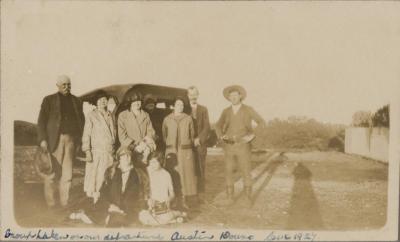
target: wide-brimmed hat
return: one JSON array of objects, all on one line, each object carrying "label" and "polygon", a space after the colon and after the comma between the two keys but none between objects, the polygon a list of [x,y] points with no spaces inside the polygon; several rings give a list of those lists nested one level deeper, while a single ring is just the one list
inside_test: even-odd
[{"label": "wide-brimmed hat", "polygon": [[39,172],[46,175],[49,175],[55,171],[53,171],[52,158],[49,152],[46,152],[41,149],[42,148],[37,148],[35,156],[35,164]]},{"label": "wide-brimmed hat", "polygon": [[223,93],[224,97],[228,100],[229,100],[229,94],[234,91],[238,91],[241,95],[241,99],[243,100],[245,99],[247,95],[246,91],[242,86],[238,85],[232,85],[230,86],[229,86],[225,88],[224,87]]}]

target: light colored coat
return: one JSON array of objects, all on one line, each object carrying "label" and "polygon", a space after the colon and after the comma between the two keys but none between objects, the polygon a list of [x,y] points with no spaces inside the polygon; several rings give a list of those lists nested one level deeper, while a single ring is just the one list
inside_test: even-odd
[{"label": "light colored coat", "polygon": [[188,196],[197,194],[197,179],[195,169],[193,147],[193,142],[195,133],[192,117],[183,113],[176,117],[173,112],[164,119],[162,128],[164,140],[166,143],[166,150],[165,154],[174,153],[177,155],[178,165],[174,168],[179,174],[182,191],[175,191],[177,195],[181,195]]},{"label": "light colored coat", "polygon": [[104,151],[111,152],[113,151],[116,138],[116,131],[115,122],[113,117],[111,113],[107,112],[107,118],[111,125],[109,125],[99,110],[95,109],[89,113],[86,118],[82,140],[82,151],[89,151],[87,150],[96,151]]},{"label": "light colored coat", "polygon": [[164,140],[166,144],[166,149],[169,150],[175,150],[175,151],[179,148],[188,149],[192,149],[193,142],[195,134],[194,126],[192,118],[188,114],[183,113],[179,116],[175,116],[173,112],[164,119],[162,127],[162,131]]},{"label": "light colored coat", "polygon": [[92,162],[86,163],[84,186],[84,190],[88,197],[99,198],[100,194],[100,189],[104,181],[104,174],[107,168],[111,166],[114,160],[114,148],[116,137],[116,129],[115,122],[111,113],[107,112],[107,115],[104,116],[99,110],[95,109],[88,114],[86,118],[82,140],[82,151],[91,151],[93,156]]},{"label": "light colored coat", "polygon": [[121,146],[128,146],[133,143],[136,144],[142,141],[146,137],[153,139],[155,135],[155,131],[152,125],[149,115],[145,111],[141,110],[139,115],[135,116],[135,114],[129,110],[125,110],[119,114],[118,119],[118,135]]}]

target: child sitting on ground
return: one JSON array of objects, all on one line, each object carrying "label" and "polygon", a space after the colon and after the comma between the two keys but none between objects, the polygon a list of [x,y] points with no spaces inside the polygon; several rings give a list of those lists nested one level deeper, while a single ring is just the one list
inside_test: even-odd
[{"label": "child sitting on ground", "polygon": [[149,225],[159,225],[173,223],[178,223],[183,222],[184,218],[187,216],[186,213],[170,209],[170,204],[175,195],[174,194],[173,186],[171,176],[166,170],[162,168],[160,162],[161,158],[161,154],[157,152],[150,154],[149,164],[147,170],[149,178],[149,182],[150,190],[149,197],[147,201],[148,206],[148,210],[142,210],[139,214],[139,219],[142,224]]}]

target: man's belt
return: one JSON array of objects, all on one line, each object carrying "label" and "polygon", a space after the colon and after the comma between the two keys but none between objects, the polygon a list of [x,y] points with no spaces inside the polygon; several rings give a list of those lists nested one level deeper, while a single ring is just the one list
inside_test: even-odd
[{"label": "man's belt", "polygon": [[[180,145],[179,148],[184,149],[192,149],[193,148],[192,144],[187,144],[185,145]],[[176,146],[173,145],[166,145],[166,148],[172,148]]]},{"label": "man's belt", "polygon": [[228,137],[222,138],[222,141],[226,144],[232,144],[230,145],[237,144],[245,144],[251,142],[255,137],[255,135],[253,134],[247,134],[249,135],[244,135],[239,138],[232,137]]}]

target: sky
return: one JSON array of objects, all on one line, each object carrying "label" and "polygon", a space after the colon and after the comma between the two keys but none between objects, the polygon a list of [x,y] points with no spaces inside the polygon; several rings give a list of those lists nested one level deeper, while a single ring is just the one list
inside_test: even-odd
[{"label": "sky", "polygon": [[2,5],[2,100],[2,104],[12,108],[8,113],[12,119],[36,122],[42,97],[56,92],[55,82],[58,75],[65,74],[71,77],[73,94],[79,95],[99,87],[128,83],[143,83],[165,85],[185,88],[194,84],[200,91],[200,103],[208,107],[211,121],[216,121],[223,109],[229,105],[222,95],[223,88],[232,84],[242,85],[248,93],[245,103],[252,106],[267,120],[295,115],[306,116],[324,122],[350,124],[354,112],[361,110],[373,111],[386,104],[398,93],[400,82],[400,22],[400,5],[393,2],[291,2],[184,2],[74,1],[70,2],[64,1],[14,1]]}]

